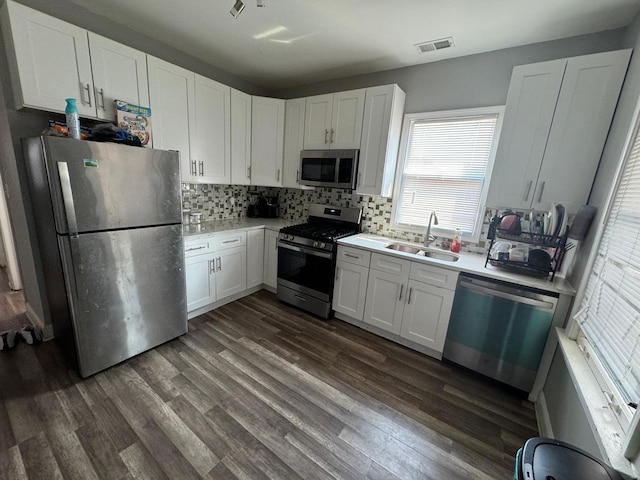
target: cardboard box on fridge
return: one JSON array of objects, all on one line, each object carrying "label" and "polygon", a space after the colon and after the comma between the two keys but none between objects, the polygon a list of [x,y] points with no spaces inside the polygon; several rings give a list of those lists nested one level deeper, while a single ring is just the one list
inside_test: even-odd
[{"label": "cardboard box on fridge", "polygon": [[151,112],[150,108],[131,104],[120,100],[115,100],[117,116],[117,125],[122,128],[128,131],[139,138],[143,146],[151,148],[153,146],[152,139]]}]

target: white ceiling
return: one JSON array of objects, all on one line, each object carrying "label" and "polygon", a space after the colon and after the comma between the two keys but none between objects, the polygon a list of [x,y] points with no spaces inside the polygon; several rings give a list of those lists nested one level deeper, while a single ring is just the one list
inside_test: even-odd
[{"label": "white ceiling", "polygon": [[[153,2],[125,0],[71,0],[76,4],[189,54],[243,79],[268,88],[291,87],[336,78],[385,70],[521,45],[617,28],[628,24],[640,9],[639,0],[265,0],[266,8],[258,8],[255,0],[245,0],[246,8],[236,20],[228,13],[235,0],[157,0]],[[455,47],[420,55],[413,44],[453,35]]]}]

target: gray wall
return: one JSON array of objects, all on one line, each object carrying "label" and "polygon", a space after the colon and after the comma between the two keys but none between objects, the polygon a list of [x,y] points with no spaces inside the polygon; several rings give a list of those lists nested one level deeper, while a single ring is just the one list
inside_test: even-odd
[{"label": "gray wall", "polygon": [[549,408],[549,415],[555,438],[572,444],[602,459],[600,449],[588,422],[586,415],[578,398],[577,393],[565,365],[562,353],[558,347],[555,354],[544,391],[544,394],[548,407],[553,406],[553,408]]},{"label": "gray wall", "polygon": [[623,48],[625,36],[625,29],[619,29],[592,34],[512,48],[398,69],[275,91],[274,96],[285,98],[293,98],[378,85],[397,83],[406,93],[405,113],[411,113],[497,105],[501,105],[505,103],[513,66]]}]

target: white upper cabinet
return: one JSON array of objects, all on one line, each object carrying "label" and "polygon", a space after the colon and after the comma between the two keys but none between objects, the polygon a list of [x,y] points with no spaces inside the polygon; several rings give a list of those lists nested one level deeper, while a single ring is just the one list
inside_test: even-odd
[{"label": "white upper cabinet", "polygon": [[251,182],[251,120],[252,100],[251,96],[235,89],[231,89],[231,183],[239,185],[249,185]]},{"label": "white upper cabinet", "polygon": [[3,6],[2,29],[9,59],[15,98],[17,108],[27,107],[57,112],[64,112],[67,98],[76,98],[78,111],[81,116],[96,117],[96,110],[87,31],[12,1],[7,0]]},{"label": "white upper cabinet", "polygon": [[136,105],[149,107],[149,99],[146,54],[137,50],[92,33],[88,32],[93,77],[94,95],[97,111],[97,117],[104,120],[115,121],[116,117],[115,100],[121,100]]},{"label": "white upper cabinet", "polygon": [[283,168],[283,187],[303,189],[313,189],[313,187],[303,186],[299,184],[300,172],[300,153],[304,148],[304,137],[305,111],[306,103],[305,98],[297,98],[299,99],[286,100],[285,107],[284,153]]},{"label": "white upper cabinet", "polygon": [[3,8],[3,33],[11,68],[12,79],[17,108],[27,107],[49,111],[64,112],[66,98],[76,98],[78,111],[81,116],[116,121],[114,101],[118,99],[148,108],[149,104],[146,58],[144,53],[9,0]]},{"label": "white upper cabinet", "polygon": [[199,182],[216,184],[229,184],[231,180],[231,108],[230,104],[231,88],[200,75],[195,75],[195,134],[190,135],[194,143],[192,147],[192,162],[195,161],[197,177]]},{"label": "white upper cabinet", "polygon": [[306,97],[306,107],[304,127],[304,149],[308,150],[315,149],[356,149],[360,148],[365,95],[365,89],[361,89],[331,94]]},{"label": "white upper cabinet", "polygon": [[533,208],[537,210],[548,210],[551,202],[563,204],[569,212],[575,212],[587,201],[613,117],[627,69],[631,53],[630,49],[585,56],[569,59],[559,95],[543,161],[538,178],[536,194],[533,200]]},{"label": "white upper cabinet", "polygon": [[563,204],[569,213],[575,213],[579,207],[587,201],[629,62],[631,50],[622,50],[515,67],[513,73],[507,100],[503,128],[496,155],[487,202],[488,207],[508,207],[518,209],[548,210],[552,202]]},{"label": "white upper cabinet", "polygon": [[254,96],[252,100],[251,129],[251,184],[263,186],[282,186],[283,149],[284,143],[284,130],[285,100]]},{"label": "white upper cabinet", "polygon": [[148,55],[149,90],[152,113],[152,124],[155,149],[176,150],[180,153],[182,181],[186,182],[197,179],[197,162],[191,158],[191,151],[190,130],[195,128],[195,76],[192,72]]},{"label": "white upper cabinet", "polygon": [[358,173],[356,192],[360,193],[390,197],[392,193],[393,183],[396,167],[406,95],[396,84],[366,88]]}]

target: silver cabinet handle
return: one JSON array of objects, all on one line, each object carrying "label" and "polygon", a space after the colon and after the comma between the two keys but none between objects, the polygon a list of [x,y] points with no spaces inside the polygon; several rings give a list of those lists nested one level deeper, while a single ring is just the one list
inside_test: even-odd
[{"label": "silver cabinet handle", "polygon": [[215,271],[214,260],[209,260],[209,269],[210,273],[215,273]]},{"label": "silver cabinet handle", "polygon": [[523,197],[523,201],[528,201],[529,196],[533,182],[533,180],[529,180],[525,195]]},{"label": "silver cabinet handle", "polygon": [[338,281],[339,279],[339,269],[340,271],[339,267],[336,266],[336,275],[335,280]]},{"label": "silver cabinet handle", "polygon": [[192,160],[191,163],[191,172],[192,176],[197,176],[197,173],[196,160]]},{"label": "silver cabinet handle", "polygon": [[540,189],[538,199],[538,203],[541,203],[542,198],[544,189],[545,187],[546,182],[543,181],[540,187]]},{"label": "silver cabinet handle", "polygon": [[206,248],[207,247],[203,245],[203,246],[196,247],[192,248],[187,248],[186,250],[187,252],[192,251],[198,250]]},{"label": "silver cabinet handle", "polygon": [[199,166],[200,176],[203,176],[204,174],[204,163],[203,161],[199,161]]},{"label": "silver cabinet handle", "polygon": [[325,128],[325,132],[324,143],[327,144],[328,142],[328,138],[327,138],[329,133],[327,128],[326,130]]},{"label": "silver cabinet handle", "polygon": [[78,228],[74,202],[73,193],[71,185],[70,176],[67,162],[57,162],[58,172],[60,180],[64,206],[69,234],[71,238],[78,238]]},{"label": "silver cabinet handle", "polygon": [[225,244],[231,243],[235,243],[239,241],[239,239],[235,238],[237,239],[223,241],[222,243]]},{"label": "silver cabinet handle", "polygon": [[347,253],[342,254],[346,257],[357,259],[361,259],[360,258],[359,256]]},{"label": "silver cabinet handle", "polygon": [[407,304],[410,304],[411,303],[412,287],[410,287],[409,290],[407,302]]},{"label": "silver cabinet handle", "polygon": [[[88,84],[81,83],[81,102],[84,103],[82,104],[87,103],[90,108],[92,106],[91,95],[91,88],[89,84],[87,83]],[[85,103],[84,95],[82,92],[86,92],[87,96],[87,99]]]},{"label": "silver cabinet handle", "polygon": [[401,301],[402,300],[403,290],[404,285],[402,283],[400,290],[400,292],[398,301]]},{"label": "silver cabinet handle", "polygon": [[250,178],[251,178],[251,166],[247,167],[247,177]]},{"label": "silver cabinet handle", "polygon": [[276,181],[280,182],[278,181],[280,181],[280,177],[281,169],[277,169]]},{"label": "silver cabinet handle", "polygon": [[330,143],[334,143],[334,134],[335,132],[333,128],[331,130]]},{"label": "silver cabinet handle", "polygon": [[104,92],[103,88],[97,89],[96,87],[95,95],[96,101],[98,108],[100,108],[104,111],[106,111],[104,99]]},{"label": "silver cabinet handle", "polygon": [[221,257],[217,257],[216,261],[217,263],[217,271],[220,271],[222,269],[221,262]]}]

